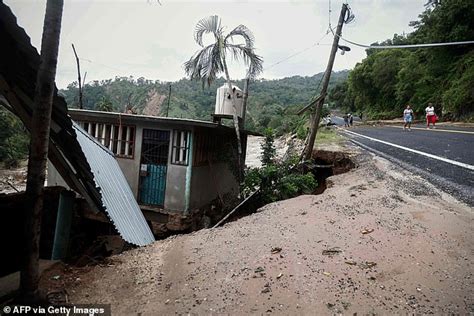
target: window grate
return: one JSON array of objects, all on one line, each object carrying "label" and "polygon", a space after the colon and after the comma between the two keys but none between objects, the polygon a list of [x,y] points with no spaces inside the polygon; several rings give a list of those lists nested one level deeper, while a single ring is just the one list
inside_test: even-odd
[{"label": "window grate", "polygon": [[104,146],[114,153],[115,156],[123,158],[134,158],[135,138],[135,126],[126,125],[108,124],[93,122],[78,122],[79,125],[92,136]]}]

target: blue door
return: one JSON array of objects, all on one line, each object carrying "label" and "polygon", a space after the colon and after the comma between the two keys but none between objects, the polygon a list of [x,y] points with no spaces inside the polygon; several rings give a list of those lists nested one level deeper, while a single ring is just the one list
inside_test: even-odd
[{"label": "blue door", "polygon": [[143,134],[141,158],[140,171],[140,187],[139,198],[140,204],[155,206],[164,206],[166,183],[170,135],[170,131],[144,129]]}]

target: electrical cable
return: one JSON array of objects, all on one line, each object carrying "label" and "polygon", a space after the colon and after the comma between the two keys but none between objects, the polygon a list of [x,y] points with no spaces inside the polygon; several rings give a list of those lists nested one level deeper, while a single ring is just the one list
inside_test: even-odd
[{"label": "electrical cable", "polygon": [[321,46],[332,45],[330,44],[320,44],[320,42],[330,33],[329,28],[326,32],[317,42],[310,46],[287,57],[279,61],[274,63],[269,66],[264,68],[264,70],[267,70],[290,59],[302,53],[303,53],[316,46]]},{"label": "electrical cable", "polygon": [[336,34],[335,33],[333,29],[331,29],[331,32],[336,36],[337,36],[344,41],[353,45],[358,46],[364,48],[374,49],[409,48],[418,48],[433,47],[446,46],[463,45],[467,45],[474,44],[474,40],[472,41],[460,41],[454,42],[432,43],[417,44],[397,45],[367,45],[348,40],[341,36]]}]

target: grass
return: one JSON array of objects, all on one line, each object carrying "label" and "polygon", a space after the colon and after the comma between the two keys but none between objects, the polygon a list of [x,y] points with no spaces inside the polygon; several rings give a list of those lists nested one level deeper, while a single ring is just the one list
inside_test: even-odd
[{"label": "grass", "polygon": [[317,145],[324,144],[339,144],[343,142],[344,138],[336,132],[334,128],[322,127],[319,128],[316,138],[316,143]]}]

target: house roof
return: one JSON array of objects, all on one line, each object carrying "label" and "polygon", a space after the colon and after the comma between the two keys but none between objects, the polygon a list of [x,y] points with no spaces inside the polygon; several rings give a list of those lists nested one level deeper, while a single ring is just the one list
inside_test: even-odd
[{"label": "house roof", "polygon": [[[200,127],[216,129],[230,132],[234,132],[234,127],[227,126],[209,121],[200,120],[183,118],[152,116],[133,114],[89,110],[79,109],[69,109],[69,113],[73,119],[90,118],[98,118],[110,121],[121,121],[119,120],[130,122],[151,122],[159,124],[174,125],[179,125],[193,127]],[[252,135],[261,136],[261,134],[245,130],[241,130],[241,133],[248,135]]]},{"label": "house roof", "polygon": [[[106,212],[123,238],[132,244],[143,245],[153,242],[154,238],[135,200],[121,170],[113,157],[108,152],[101,149],[101,145],[91,138],[86,136],[70,119],[66,103],[63,98],[58,95],[55,88],[51,121],[49,156],[50,160],[69,186],[81,194],[95,210]],[[31,132],[31,123],[34,104],[34,96],[37,73],[39,67],[40,57],[37,51],[31,44],[30,39],[24,30],[17,25],[16,17],[8,7],[0,1],[0,37],[2,44],[0,51],[0,95],[4,96],[12,110],[23,122]],[[108,162],[107,171],[102,171],[104,161]]]}]

